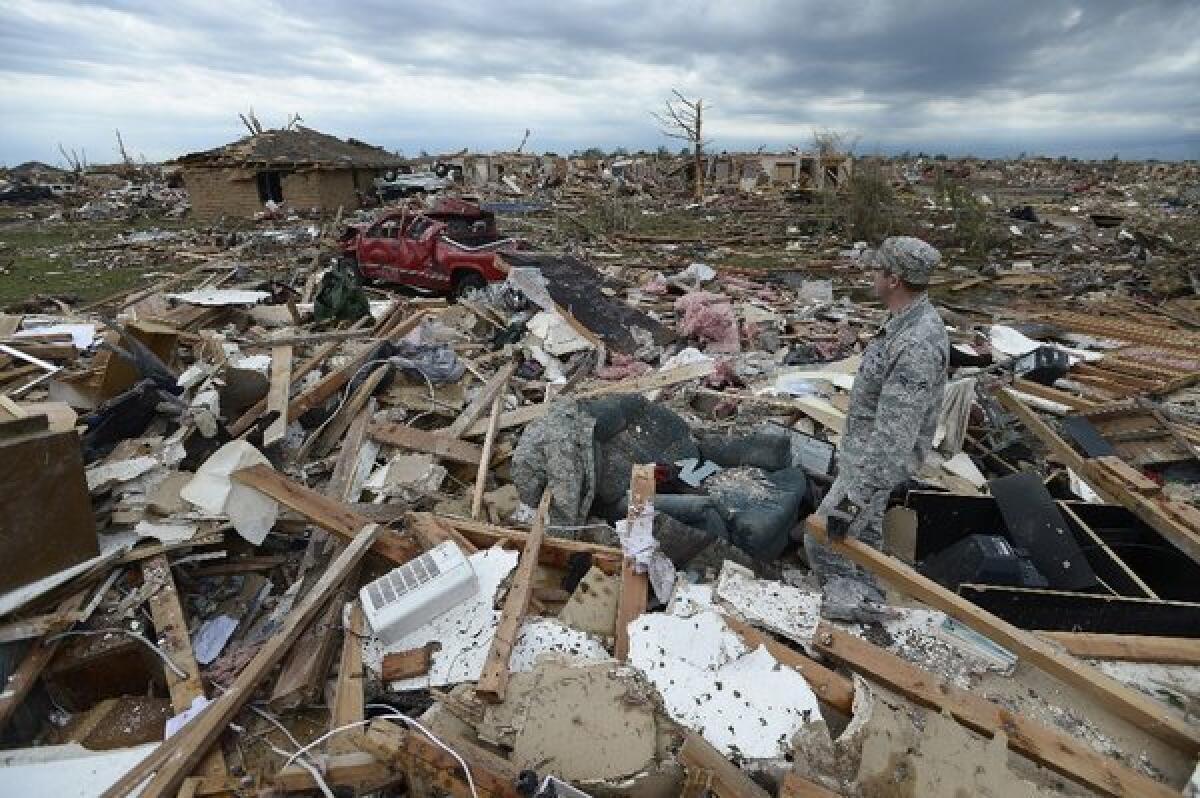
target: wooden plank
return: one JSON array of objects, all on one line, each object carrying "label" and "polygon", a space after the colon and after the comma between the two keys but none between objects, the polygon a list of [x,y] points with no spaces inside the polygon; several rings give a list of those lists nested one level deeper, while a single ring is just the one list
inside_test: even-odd
[{"label": "wooden plank", "polygon": [[856,539],[829,541],[823,520],[811,515],[807,523],[808,530],[815,538],[883,579],[908,595],[946,613],[1012,651],[1019,657],[1065,683],[1077,688],[1127,721],[1192,756],[1200,752],[1200,730],[1190,726],[1166,707],[1128,688],[1037,637],[1014,626],[918,573],[903,563]]},{"label": "wooden plank", "polygon": [[471,519],[479,520],[482,510],[484,494],[497,431],[499,417],[503,406],[503,392],[494,398],[475,483],[473,490],[471,508]]},{"label": "wooden plank", "polygon": [[1062,646],[1072,655],[1084,658],[1181,665],[1200,665],[1200,639],[1077,632],[1039,631],[1038,635]]},{"label": "wooden plank", "polygon": [[1107,758],[1071,736],[989,701],[977,693],[960,689],[875,645],[822,622],[814,635],[813,645],[821,652],[845,663],[857,671],[921,704],[946,712],[967,728],[989,736],[1004,732],[1009,747],[1034,761],[1105,795],[1178,798],[1179,792]]},{"label": "wooden plank", "polygon": [[450,426],[441,432],[450,438],[461,438],[464,434],[483,414],[490,407],[494,406],[497,397],[502,397],[509,380],[515,372],[517,367],[517,362],[509,362],[500,368],[484,386],[479,393],[468,406]]},{"label": "wooden plank", "polygon": [[[301,514],[318,526],[333,533],[346,542],[356,538],[355,530],[369,523],[368,519],[349,508],[344,503],[322,495],[291,480],[267,466],[261,464],[237,471],[232,475],[234,480],[256,489],[285,506]],[[420,553],[411,537],[405,538],[390,530],[384,530],[372,544],[371,551],[397,565],[406,563]]]},{"label": "wooden plank", "polygon": [[[351,605],[344,632],[330,714],[330,728],[336,728],[363,720],[365,716],[364,678],[362,656],[362,644],[366,629],[365,617],[360,603],[356,598]],[[356,751],[351,742],[343,735],[334,735],[325,746],[330,753]]]},{"label": "wooden plank", "polygon": [[698,769],[708,771],[712,777],[712,790],[718,798],[768,798],[769,794],[745,773],[734,765],[700,735],[689,732],[677,755],[677,760],[689,770]]},{"label": "wooden plank", "polygon": [[1105,469],[1117,479],[1126,484],[1128,488],[1144,495],[1149,495],[1162,492],[1161,485],[1148,478],[1140,471],[1132,467],[1116,456],[1105,456],[1092,459],[1095,466]]},{"label": "wooden plank", "polygon": [[[15,711],[24,701],[36,683],[42,672],[53,658],[62,642],[61,639],[50,642],[43,640],[35,641],[17,667],[9,676],[0,695],[0,731],[4,730]],[[86,600],[86,592],[79,592],[64,600],[56,607],[55,614],[69,617],[83,606]],[[68,630],[75,621],[67,621],[51,630],[55,634]]]},{"label": "wooden plank", "polygon": [[350,397],[341,405],[314,439],[310,447],[302,447],[296,459],[301,462],[312,457],[324,457],[343,438],[361,410],[366,406],[379,386],[391,371],[385,363],[375,367],[370,373],[358,386]]},{"label": "wooden plank", "polygon": [[[354,795],[369,795],[401,782],[405,776],[403,770],[397,766],[381,762],[372,755],[354,747],[349,751],[329,757],[322,761],[323,779],[332,788],[342,787],[352,790]],[[271,777],[271,783],[275,789],[290,793],[316,791],[319,787],[310,771],[294,763]],[[195,795],[202,796],[230,793],[242,795],[242,784],[202,784]],[[331,741],[347,735],[337,735]],[[252,793],[261,796],[265,793]]]},{"label": "wooden plank", "polygon": [[[622,561],[620,590],[618,600],[614,654],[617,660],[623,662],[627,660],[629,648],[628,624],[646,612],[649,590],[648,574],[635,572],[633,559],[626,556]],[[653,503],[655,495],[654,464],[635,464],[632,469],[630,495],[626,518],[631,522],[642,514],[649,504]]]},{"label": "wooden plank", "polygon": [[[610,383],[575,395],[574,399],[592,398],[598,396],[625,393],[646,393],[650,391],[709,376],[715,367],[715,361],[699,362],[660,372]],[[545,415],[549,411],[550,403],[530,405],[502,414],[498,423],[499,430],[522,425]],[[482,420],[475,422],[464,434],[467,438],[486,434],[488,422]]]},{"label": "wooden plank", "polygon": [[820,700],[848,716],[853,715],[854,686],[851,680],[825,667],[793,648],[765,634],[746,623],[726,615],[723,621],[749,646],[763,646],[780,663],[796,670],[803,676]]},{"label": "wooden plank", "polygon": [[278,633],[268,638],[256,654],[227,689],[181,730],[162,744],[103,793],[103,798],[124,798],[150,776],[150,780],[140,794],[142,798],[162,798],[173,793],[208,750],[227,725],[253,696],[255,689],[279,662],[298,636],[369,549],[379,533],[379,527],[372,525],[365,526],[326,571],[310,593],[291,610]]},{"label": "wooden plank", "polygon": [[526,541],[504,603],[502,611],[489,652],[476,687],[477,695],[496,704],[504,700],[509,676],[509,660],[532,596],[534,572],[538,563],[538,553],[544,537],[547,518],[552,499],[550,490],[546,489],[539,505],[532,530]]},{"label": "wooden plank", "polygon": [[439,643],[428,643],[421,647],[404,651],[389,653],[384,655],[381,668],[381,678],[384,683],[417,677],[426,674],[431,667],[433,654],[441,647]]},{"label": "wooden plank", "polygon": [[[539,553],[539,561],[543,564],[563,568],[574,554],[588,554],[597,568],[610,575],[619,574],[623,556],[620,549],[588,542],[555,537],[545,537],[542,542]],[[438,521],[459,531],[480,548],[486,548],[507,541],[517,547],[523,547],[530,534],[524,530],[499,526],[451,516],[433,515]]]},{"label": "wooden plank", "polygon": [[372,439],[384,444],[428,453],[440,458],[469,465],[480,465],[483,453],[479,446],[433,432],[418,429],[401,424],[388,422],[376,422],[369,425],[368,436]]},{"label": "wooden plank", "polygon": [[[164,667],[164,673],[173,710],[178,714],[190,709],[196,698],[207,698],[193,650],[187,623],[166,555],[160,554],[142,563],[143,582],[151,591],[147,600],[159,645],[173,663],[187,675],[181,677],[173,669]],[[198,769],[200,775],[220,778],[228,775],[228,769],[220,746],[215,746],[205,757]]]},{"label": "wooden plank", "polygon": [[[362,733],[354,735],[361,750],[368,752],[378,760],[428,778],[434,786],[457,798],[472,798],[473,794],[461,765],[452,755],[419,732],[410,732],[386,720],[373,720]],[[479,798],[523,798],[516,786],[518,770],[511,762],[463,739],[443,734],[439,735],[445,744],[461,757],[469,770]]]},{"label": "wooden plank", "polygon": [[264,431],[263,446],[270,446],[283,439],[288,423],[288,404],[291,382],[292,358],[292,347],[287,345],[271,347],[270,379],[266,407],[267,413],[275,412],[279,415]]}]

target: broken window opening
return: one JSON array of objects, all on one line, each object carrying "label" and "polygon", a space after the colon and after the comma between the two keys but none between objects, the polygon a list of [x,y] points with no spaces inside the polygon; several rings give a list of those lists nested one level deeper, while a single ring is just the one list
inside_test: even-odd
[{"label": "broken window opening", "polygon": [[270,201],[277,203],[283,203],[282,184],[282,173],[277,171],[263,171],[257,173],[256,178],[259,200],[263,203]]}]

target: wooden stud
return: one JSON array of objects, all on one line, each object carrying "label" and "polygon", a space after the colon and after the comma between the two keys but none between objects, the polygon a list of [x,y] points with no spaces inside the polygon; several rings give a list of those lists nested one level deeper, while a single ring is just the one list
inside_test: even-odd
[{"label": "wooden stud", "polygon": [[1200,730],[1190,726],[1166,707],[1136,692],[1074,658],[1063,654],[1052,645],[1032,634],[1018,628],[918,573],[898,560],[856,539],[829,540],[823,520],[811,515],[807,523],[808,531],[819,541],[880,577],[908,595],[946,613],[1012,651],[1019,657],[1065,683],[1079,689],[1132,724],[1161,739],[1189,755],[1200,753]]},{"label": "wooden stud", "polygon": [[494,407],[497,397],[502,397],[509,380],[516,371],[517,366],[516,362],[509,362],[500,368],[492,378],[487,382],[474,399],[452,424],[440,433],[452,438],[461,438],[466,431],[475,423],[490,406]]},{"label": "wooden stud", "polygon": [[697,769],[708,771],[712,776],[712,791],[720,798],[769,798],[769,794],[746,774],[733,764],[701,736],[695,733],[688,733],[677,755],[678,761],[690,770]]},{"label": "wooden stud", "polygon": [[264,432],[263,443],[265,447],[273,445],[283,438],[288,424],[288,401],[291,382],[292,354],[291,346],[274,346],[271,351],[270,380],[267,398],[266,411],[279,413]]},{"label": "wooden stud", "polygon": [[921,704],[946,712],[967,728],[989,736],[1004,732],[1010,748],[1059,773],[1103,794],[1115,796],[1138,796],[1142,798],[1179,796],[1178,792],[1108,758],[1061,731],[1045,726],[990,701],[975,693],[957,688],[879,647],[826,623],[820,623],[814,636],[813,644],[819,651],[847,664],[857,671]]},{"label": "wooden stud", "polygon": [[[597,568],[609,575],[619,574],[623,557],[620,549],[599,544],[556,537],[545,537],[539,551],[539,563],[563,569],[573,555],[588,554]],[[523,547],[530,534],[525,531],[451,516],[433,515],[437,521],[460,532],[479,547],[485,548],[497,545],[505,547],[511,544]]]},{"label": "wooden stud", "polygon": [[552,501],[552,495],[548,487],[543,494],[531,532],[526,541],[505,600],[504,605],[489,652],[476,687],[476,694],[496,704],[504,700],[509,677],[509,661],[532,596],[534,572],[538,563],[539,550],[544,537],[548,512]]},{"label": "wooden stud", "polygon": [[[582,392],[573,398],[582,399],[619,393],[644,393],[678,384],[684,382],[709,376],[715,367],[715,360],[686,365],[660,372],[610,383],[597,388]],[[543,403],[527,406],[502,414],[497,427],[502,430],[521,425],[542,417],[549,411],[550,403]],[[488,423],[480,419],[467,429],[463,436],[470,437],[486,434]]]},{"label": "wooden stud", "polygon": [[[331,707],[330,728],[337,728],[363,720],[365,716],[364,678],[362,656],[362,640],[365,635],[365,617],[360,603],[356,598],[352,603],[344,631],[341,651]],[[331,753],[348,753],[357,749],[344,735],[334,735],[327,743],[326,748]]]},{"label": "wooden stud", "polygon": [[1039,636],[1062,646],[1074,656],[1095,659],[1180,665],[1200,665],[1200,640],[1189,638],[1054,631],[1039,631]]},{"label": "wooden stud", "polygon": [[[162,649],[170,660],[187,675],[181,678],[173,669],[163,667],[173,710],[178,714],[190,709],[195,698],[207,698],[194,654],[186,620],[166,555],[160,554],[144,562],[142,568],[144,584],[151,589],[148,602],[155,631]],[[221,748],[216,745],[205,757],[199,768],[200,775],[220,778],[229,774]]]},{"label": "wooden stud", "polygon": [[443,435],[396,423],[384,422],[371,423],[368,432],[369,437],[384,444],[427,453],[440,458],[469,465],[479,465],[483,457],[482,449],[477,445]]},{"label": "wooden stud", "polygon": [[[645,613],[648,603],[649,583],[647,574],[635,572],[633,559],[627,556],[622,561],[620,592],[618,602],[614,655],[618,661],[624,662],[628,659],[629,643],[628,624]],[[655,485],[654,464],[634,464],[631,476],[630,499],[628,503],[627,518],[631,522],[642,514],[648,503],[652,503],[655,496]]]},{"label": "wooden stud", "polygon": [[474,521],[479,519],[482,511],[483,501],[487,478],[490,468],[490,463],[497,433],[498,420],[503,406],[504,397],[502,390],[493,400],[489,421],[472,496],[471,517]]},{"label": "wooden stud", "polygon": [[282,658],[302,631],[371,546],[379,532],[379,526],[365,526],[326,571],[310,593],[295,606],[287,616],[281,629],[267,640],[226,691],[213,701],[181,730],[167,740],[104,792],[102,798],[124,798],[150,777],[140,794],[141,798],[163,798],[174,793],[228,724],[252,697],[255,689]]},{"label": "wooden stud", "polygon": [[[0,695],[0,732],[4,729],[15,711],[23,702],[36,683],[42,672],[52,659],[60,646],[61,640],[50,641],[36,640],[16,668],[9,676]],[[86,599],[86,592],[78,592],[61,602],[55,610],[58,615],[69,616],[83,606]],[[62,624],[50,630],[56,634],[70,628],[74,621],[67,621]]]}]

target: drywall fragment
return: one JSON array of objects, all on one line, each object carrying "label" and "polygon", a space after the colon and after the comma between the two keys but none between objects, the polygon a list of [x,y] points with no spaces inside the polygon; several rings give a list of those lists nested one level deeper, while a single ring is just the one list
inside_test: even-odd
[{"label": "drywall fragment", "polygon": [[156,539],[162,543],[174,543],[189,540],[194,537],[199,527],[197,523],[177,522],[166,522],[162,523],[146,521],[140,521],[134,526],[134,531],[139,537]]},{"label": "drywall fragment", "polygon": [[230,475],[237,470],[259,464],[270,466],[270,462],[252,445],[240,440],[234,440],[224,445],[210,456],[199,468],[195,476],[179,493],[183,498],[210,514],[227,516],[241,536],[254,545],[260,545],[274,524],[278,514],[278,505],[271,499],[255,489],[232,481]]},{"label": "drywall fragment", "polygon": [[119,483],[130,481],[145,473],[159,464],[156,458],[147,456],[142,456],[129,459],[102,463],[91,467],[86,470],[86,476],[89,492],[94,493],[107,489]]},{"label": "drywall fragment", "polygon": [[0,780],[6,795],[49,796],[56,798],[96,798],[128,771],[154,751],[158,744],[152,744],[101,752],[93,752],[73,743],[68,745],[39,747],[4,751],[0,756]]},{"label": "drywall fragment", "polygon": [[776,760],[792,752],[792,738],[809,723],[820,719],[817,700],[804,678],[797,671],[780,665],[762,646],[751,650],[727,626],[716,610],[708,609],[686,618],[663,614],[645,614],[630,624],[630,664],[641,670],[661,694],[666,712],[677,722],[697,732],[726,756],[755,760]]},{"label": "drywall fragment", "polygon": [[778,581],[756,579],[751,569],[726,560],[718,577],[715,592],[716,599],[745,621],[777,633],[801,644],[808,644],[820,620],[821,593],[784,585]]},{"label": "drywall fragment", "polygon": [[270,294],[264,291],[228,289],[202,289],[193,291],[168,295],[169,299],[189,304],[212,307],[247,305],[254,305],[268,298]]}]

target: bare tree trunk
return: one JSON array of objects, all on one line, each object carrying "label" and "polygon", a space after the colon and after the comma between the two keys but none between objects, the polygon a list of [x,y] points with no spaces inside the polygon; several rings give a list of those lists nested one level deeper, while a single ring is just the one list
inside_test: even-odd
[{"label": "bare tree trunk", "polygon": [[697,99],[695,106],[695,117],[694,128],[695,132],[694,145],[694,165],[695,169],[694,190],[695,200],[703,200],[704,190],[704,175],[702,159],[702,145],[703,141],[702,130],[702,99]]}]

